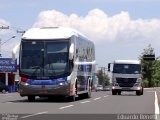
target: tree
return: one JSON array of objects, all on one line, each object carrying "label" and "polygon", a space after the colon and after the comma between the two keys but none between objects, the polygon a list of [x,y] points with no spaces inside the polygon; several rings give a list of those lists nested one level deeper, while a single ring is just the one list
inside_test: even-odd
[{"label": "tree", "polygon": [[98,83],[104,86],[110,85],[109,84],[109,78],[107,74],[101,69],[102,70],[99,70],[97,71]]},{"label": "tree", "polygon": [[147,83],[149,84],[145,86],[148,87],[154,86],[154,81],[155,67],[156,69],[155,64],[156,62],[152,60],[148,60],[147,62],[147,60],[143,60],[143,56],[146,55],[151,55],[156,54],[154,52],[154,48],[152,48],[150,44],[149,44],[147,48],[145,48],[141,54],[142,55],[138,58],[141,60],[142,70],[142,78],[145,84]]}]

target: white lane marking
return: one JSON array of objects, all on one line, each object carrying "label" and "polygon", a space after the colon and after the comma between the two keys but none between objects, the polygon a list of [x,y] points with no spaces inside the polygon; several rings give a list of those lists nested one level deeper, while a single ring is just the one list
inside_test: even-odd
[{"label": "white lane marking", "polygon": [[14,96],[8,96],[6,97],[2,98],[5,99],[13,97]]},{"label": "white lane marking", "polygon": [[155,114],[158,114],[159,116],[159,105],[157,95],[156,90],[155,93]]},{"label": "white lane marking", "polygon": [[5,102],[8,103],[14,103],[12,102]]},{"label": "white lane marking", "polygon": [[108,97],[108,95],[104,96],[102,97]]},{"label": "white lane marking", "polygon": [[64,109],[67,108],[75,106],[73,105],[69,105],[67,106],[61,107],[58,109]]},{"label": "white lane marking", "polygon": [[97,100],[102,98],[100,97],[96,98],[93,100]]},{"label": "white lane marking", "polygon": [[91,102],[89,101],[82,101],[84,102],[79,102],[83,104],[86,103]]},{"label": "white lane marking", "polygon": [[48,111],[43,111],[45,112],[41,112],[29,115],[21,117],[22,119],[35,116],[43,114],[48,113]]}]

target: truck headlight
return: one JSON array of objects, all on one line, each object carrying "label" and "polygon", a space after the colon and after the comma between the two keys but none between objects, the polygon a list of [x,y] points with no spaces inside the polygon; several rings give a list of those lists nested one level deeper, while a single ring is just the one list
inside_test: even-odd
[{"label": "truck headlight", "polygon": [[119,84],[118,83],[114,83],[111,85],[115,86],[119,86]]},{"label": "truck headlight", "polygon": [[139,78],[138,77],[137,82],[141,82],[142,80],[143,79]]},{"label": "truck headlight", "polygon": [[136,87],[140,86],[140,83],[135,83],[134,86]]}]

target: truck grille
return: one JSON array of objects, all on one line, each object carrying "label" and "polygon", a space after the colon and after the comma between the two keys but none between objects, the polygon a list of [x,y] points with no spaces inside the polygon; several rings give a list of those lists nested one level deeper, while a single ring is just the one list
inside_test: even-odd
[{"label": "truck grille", "polygon": [[137,80],[137,78],[116,78],[116,80],[120,87],[133,87]]}]

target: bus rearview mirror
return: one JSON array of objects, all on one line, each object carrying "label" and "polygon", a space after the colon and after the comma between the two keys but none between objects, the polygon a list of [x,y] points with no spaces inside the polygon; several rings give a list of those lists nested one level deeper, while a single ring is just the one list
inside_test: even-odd
[{"label": "bus rearview mirror", "polygon": [[73,42],[70,46],[69,51],[69,59],[72,60],[74,55],[74,45]]}]

